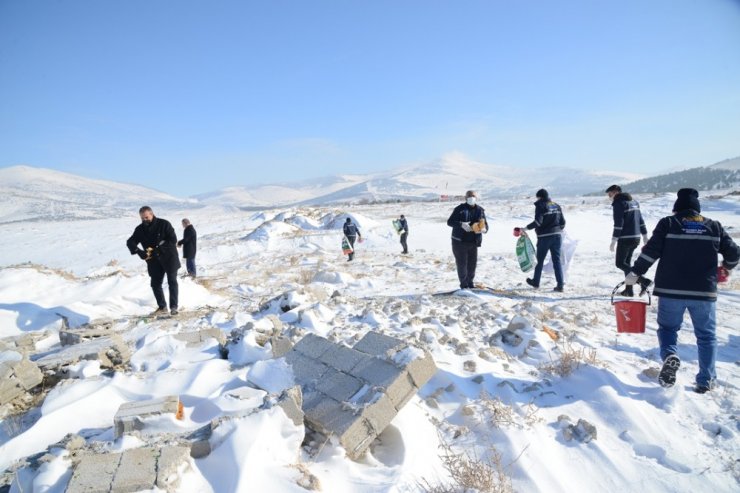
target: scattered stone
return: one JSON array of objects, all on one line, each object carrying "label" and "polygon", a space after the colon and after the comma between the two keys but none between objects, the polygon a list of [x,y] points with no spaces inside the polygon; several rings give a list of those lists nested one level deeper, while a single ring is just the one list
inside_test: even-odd
[{"label": "scattered stone", "polygon": [[597,431],[596,427],[587,421],[580,418],[575,425],[571,423],[565,426],[562,431],[566,441],[570,441],[574,439],[582,443],[588,443],[597,438]]},{"label": "scattered stone", "polygon": [[0,363],[0,405],[4,405],[25,394],[43,382],[43,375],[38,366],[26,358],[16,361],[7,361]]},{"label": "scattered stone", "polygon": [[216,327],[209,328],[188,332],[182,332],[172,335],[177,340],[186,342],[188,347],[195,347],[199,346],[211,338],[216,339],[221,346],[225,345],[227,341],[226,334],[220,329]]},{"label": "scattered stone", "polygon": [[434,397],[430,396],[425,399],[425,403],[430,407],[434,409],[438,409],[439,405],[437,401]]},{"label": "scattered stone", "polygon": [[656,380],[658,377],[660,372],[660,368],[656,367],[652,367],[650,368],[646,368],[646,369],[642,371],[642,376],[643,375],[650,380]]},{"label": "scattered stone", "polygon": [[282,336],[272,336],[269,340],[271,346],[273,358],[279,358],[283,356],[289,352],[293,347],[293,345],[289,337]]},{"label": "scattered stone", "polygon": [[472,416],[476,414],[475,407],[474,405],[470,404],[466,405],[463,405],[461,409],[461,413],[465,416]]},{"label": "scattered stone", "polygon": [[477,366],[476,362],[473,360],[467,360],[466,362],[465,360],[463,367],[465,371],[473,373],[476,372]]},{"label": "scattered stone", "polygon": [[492,335],[489,339],[489,344],[492,346],[496,345],[499,341],[504,344],[512,347],[516,347],[520,345],[523,341],[522,337],[515,332],[507,328],[499,331]]},{"label": "scattered stone", "polygon": [[454,383],[450,383],[449,385],[445,387],[445,391],[449,393],[454,392],[456,388],[455,384]]},{"label": "scattered stone", "polygon": [[475,383],[478,384],[482,384],[484,380],[484,376],[482,375],[477,375],[471,380]]}]

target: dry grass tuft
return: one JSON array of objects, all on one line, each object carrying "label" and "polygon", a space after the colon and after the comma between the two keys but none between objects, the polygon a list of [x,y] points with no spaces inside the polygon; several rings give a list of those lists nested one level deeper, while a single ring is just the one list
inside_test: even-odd
[{"label": "dry grass tuft", "polygon": [[570,375],[583,364],[587,364],[593,366],[598,366],[600,363],[596,356],[596,350],[592,348],[575,348],[569,343],[565,343],[561,349],[561,357],[539,366],[539,370],[549,374],[565,377]]}]

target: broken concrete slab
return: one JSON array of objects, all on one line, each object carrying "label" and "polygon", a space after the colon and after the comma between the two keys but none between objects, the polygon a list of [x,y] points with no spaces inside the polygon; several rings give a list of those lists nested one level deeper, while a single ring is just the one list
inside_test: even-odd
[{"label": "broken concrete slab", "polygon": [[182,415],[182,405],[177,396],[167,396],[154,399],[124,403],[120,407],[114,418],[114,436],[117,438],[128,432],[145,429],[147,419],[155,416],[159,416],[165,414],[172,414],[174,418]]},{"label": "broken concrete slab", "polygon": [[179,485],[178,469],[188,461],[188,448],[183,446],[167,446],[162,448],[148,447],[129,449],[121,453],[83,455],[74,470],[66,490],[67,492],[106,493],[127,493],[158,488],[168,491],[175,491]]},{"label": "broken concrete slab", "polygon": [[401,369],[386,361],[375,358],[372,358],[357,366],[350,374],[367,382],[372,386],[380,388],[386,393],[393,403],[395,407],[399,410],[415,395],[418,390],[407,370]]},{"label": "broken concrete slab", "polygon": [[322,355],[319,359],[326,364],[332,366],[337,369],[344,372],[349,372],[361,363],[366,361],[373,356],[358,350],[337,344],[333,344],[331,348]]},{"label": "broken concrete slab", "polygon": [[335,344],[322,337],[310,333],[305,336],[294,346],[294,350],[310,358],[316,359],[320,359],[323,354],[334,347]]},{"label": "broken concrete slab", "polygon": [[273,358],[279,358],[283,356],[293,349],[293,345],[289,337],[281,336],[273,336],[268,340],[271,346]]},{"label": "broken concrete slab", "polygon": [[43,379],[43,375],[38,366],[26,358],[15,361],[5,361],[0,364],[0,374],[2,377],[0,380],[0,405],[4,405],[10,402],[41,384]]},{"label": "broken concrete slab", "polygon": [[285,355],[286,360],[292,367],[295,378],[295,382],[303,387],[312,386],[330,369],[327,365],[321,362],[306,356],[299,352],[295,348]]},{"label": "broken concrete slab", "polygon": [[186,342],[188,347],[194,347],[198,346],[212,338],[217,340],[220,345],[225,345],[227,341],[227,336],[223,331],[215,327],[207,328],[189,332],[181,332],[173,335],[174,338],[180,341]]},{"label": "broken concrete slab", "polygon": [[70,346],[64,347],[61,351],[44,356],[34,362],[43,370],[52,369],[76,363],[81,360],[98,360],[102,367],[111,368],[125,364],[127,364],[131,356],[129,348],[120,335],[114,334],[113,335],[102,337]]},{"label": "broken concrete slab", "polygon": [[409,345],[400,340],[374,331],[370,331],[354,345],[354,349],[360,352],[385,359],[391,358],[396,352],[405,348]]},{"label": "broken concrete slab", "polygon": [[304,420],[304,413],[302,409],[303,401],[302,391],[300,386],[296,386],[289,389],[284,390],[277,400],[277,406],[281,408],[289,419],[297,426],[302,425]]}]

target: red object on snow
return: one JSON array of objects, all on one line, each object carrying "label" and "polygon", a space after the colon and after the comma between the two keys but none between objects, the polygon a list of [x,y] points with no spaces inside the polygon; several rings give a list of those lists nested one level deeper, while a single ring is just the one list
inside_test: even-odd
[{"label": "red object on snow", "polygon": [[517,237],[521,236],[522,232],[521,228],[519,227],[515,227],[513,230],[513,234],[516,238]]}]

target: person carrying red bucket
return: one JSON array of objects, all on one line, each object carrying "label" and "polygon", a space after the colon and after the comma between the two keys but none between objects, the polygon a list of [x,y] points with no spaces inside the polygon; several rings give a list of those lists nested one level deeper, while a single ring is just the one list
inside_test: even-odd
[{"label": "person carrying red bucket", "polygon": [[621,281],[614,289],[611,296],[611,302],[614,307],[617,321],[617,333],[644,333],[646,324],[646,309],[651,303],[651,299],[650,292],[646,290],[648,297],[647,303],[640,300],[623,300],[615,302],[614,297],[617,292],[625,283]]},{"label": "person carrying red bucket", "polygon": [[682,325],[684,312],[688,310],[691,317],[697,342],[699,370],[694,388],[695,392],[702,394],[711,390],[716,384],[715,360],[717,351],[716,332],[716,308],[719,254],[723,258],[721,266],[729,273],[737,265],[740,258],[740,249],[719,222],[702,216],[698,193],[695,189],[685,188],[678,191],[672,215],[661,219],[625,279],[625,284],[634,285],[638,280],[654,263],[658,262],[654,283],[653,294],[659,297],[657,321],[658,325],[657,335],[663,364],[658,377],[659,384],[664,387],[674,386],[680,363],[678,352],[678,332]]}]

